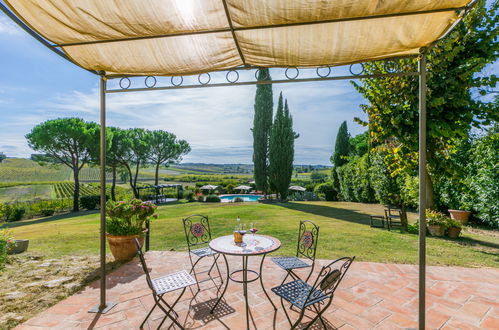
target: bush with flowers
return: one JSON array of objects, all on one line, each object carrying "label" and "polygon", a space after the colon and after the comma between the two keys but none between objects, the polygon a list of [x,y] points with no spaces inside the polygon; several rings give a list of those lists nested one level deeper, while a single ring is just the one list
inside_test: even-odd
[{"label": "bush with flowers", "polygon": [[5,264],[7,260],[7,256],[9,252],[15,245],[15,241],[10,232],[10,231],[3,229],[5,230],[0,230],[0,270],[3,270]]},{"label": "bush with flowers", "polygon": [[150,202],[144,202],[138,199],[133,199],[129,201],[108,201],[106,205],[106,230],[108,234],[116,236],[129,235],[141,235],[145,228],[145,222],[153,218],[157,218],[158,214],[156,213],[157,206]]}]

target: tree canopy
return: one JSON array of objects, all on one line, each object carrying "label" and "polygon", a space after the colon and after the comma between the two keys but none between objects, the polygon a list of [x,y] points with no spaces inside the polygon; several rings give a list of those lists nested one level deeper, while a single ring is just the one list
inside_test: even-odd
[{"label": "tree canopy", "polygon": [[82,119],[78,118],[58,118],[60,119],[49,120],[35,126],[26,136],[29,145],[33,150],[42,152],[46,155],[45,159],[55,163],[63,164],[72,169],[75,186],[73,202],[73,211],[79,211],[79,173],[82,167],[89,162],[98,149],[99,143],[99,127],[96,123],[86,122]]},{"label": "tree canopy", "polygon": [[279,194],[282,201],[286,200],[293,171],[294,149],[294,140],[299,137],[293,130],[293,124],[287,101],[283,104],[282,92],[279,97],[277,112],[271,129],[269,149],[269,178],[270,186]]},{"label": "tree canopy", "polygon": [[155,184],[158,185],[159,167],[163,164],[170,164],[180,162],[183,156],[192,150],[191,149],[187,141],[183,140],[178,140],[175,134],[161,130],[154,130],[152,131],[147,131],[145,138],[146,142],[149,147],[149,152],[147,155],[147,159],[155,165]]},{"label": "tree canopy", "polygon": [[[497,60],[499,47],[497,40],[498,32],[498,2],[494,1],[488,8],[484,1],[480,1],[474,8],[455,28],[451,33],[428,51],[427,56],[428,81],[427,102],[427,157],[429,164],[429,174],[446,173],[449,168],[447,162],[460,140],[467,137],[471,128],[487,125],[499,119],[497,104],[480,98],[477,93],[486,94],[488,89],[496,87],[497,77],[483,72],[485,66]],[[387,149],[386,159],[390,172],[395,174],[401,171],[416,172],[418,155],[418,77],[403,76],[372,79],[363,79],[360,84],[353,82],[354,86],[370,103],[360,106],[368,114],[369,120],[365,122],[357,118],[357,122],[369,126],[371,146]],[[417,61],[413,59],[396,60],[396,66],[405,71],[417,71]],[[387,73],[387,68],[380,62],[365,64],[366,73]],[[429,189],[428,204],[433,204],[431,179]]]},{"label": "tree canopy", "polygon": [[[255,184],[257,189],[265,192],[268,188],[268,153],[270,134],[272,125],[273,109],[273,99],[272,84],[262,84],[256,86],[256,91],[254,109],[254,116],[252,134],[253,132],[253,157]],[[261,68],[258,72],[257,78],[259,81],[266,80],[271,80],[270,72],[268,68]]]},{"label": "tree canopy", "polygon": [[350,136],[348,132],[346,120],[340,126],[336,137],[335,148],[333,155],[330,159],[335,167],[339,167],[346,163],[347,161],[346,157],[349,156],[350,148]]}]

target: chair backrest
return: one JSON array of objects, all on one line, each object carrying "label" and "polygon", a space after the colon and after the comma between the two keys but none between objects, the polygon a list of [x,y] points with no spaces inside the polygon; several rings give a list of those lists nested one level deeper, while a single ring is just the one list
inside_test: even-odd
[{"label": "chair backrest", "polygon": [[312,222],[308,220],[300,221],[299,234],[298,233],[297,251],[296,256],[299,257],[301,256],[309,259],[314,261],[315,259],[317,245],[318,241],[319,231],[319,227]]},{"label": "chair backrest", "polygon": [[386,216],[402,216],[402,210],[396,207],[389,205],[385,205],[385,212]]},{"label": "chair backrest", "polygon": [[151,290],[154,290],[152,285],[152,281],[150,276],[149,271],[146,264],[145,259],[142,252],[142,248],[138,239],[136,237],[135,239],[135,243],[137,247],[137,255],[138,255],[143,269],[146,276],[146,280]]},{"label": "chair backrest", "polygon": [[355,258],[356,257],[344,257],[337,259],[326,266],[322,267],[313,285],[313,290],[311,290],[308,297],[306,301],[311,301],[315,299],[319,296],[324,294],[329,296],[332,298],[336,289],[341,281],[344,277],[350,266]]},{"label": "chair backrest", "polygon": [[182,219],[187,243],[189,250],[193,246],[209,243],[211,240],[211,233],[208,216],[199,215],[192,215],[188,217],[183,219]]}]

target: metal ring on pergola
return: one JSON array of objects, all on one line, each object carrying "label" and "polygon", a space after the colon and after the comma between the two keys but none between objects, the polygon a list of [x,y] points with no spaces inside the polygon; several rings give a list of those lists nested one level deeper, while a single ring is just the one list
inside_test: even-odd
[{"label": "metal ring on pergola", "polygon": [[[478,0],[448,0],[439,2],[394,0],[383,12],[369,11],[360,0],[352,1],[349,8],[357,8],[366,13],[362,16],[351,15],[341,16],[335,5],[335,1],[331,1],[330,8],[312,7],[319,12],[307,16],[306,10],[289,10],[297,0],[284,2],[290,8],[281,8],[273,1],[261,1],[260,6],[267,6],[266,15],[247,9],[252,8],[250,0],[222,0],[216,9],[218,17],[225,18],[226,22],[218,21],[210,28],[204,22],[195,30],[162,31],[151,35],[134,35],[114,27],[127,25],[128,21],[122,23],[113,21],[112,28],[105,33],[100,31],[107,28],[103,11],[97,11],[102,6],[112,6],[112,2],[100,2],[99,6],[83,9],[70,2],[61,2],[61,6],[44,6],[49,0],[39,1],[35,16],[30,9],[30,0],[8,0],[7,6],[0,2],[0,10],[34,38],[59,56],[100,77],[100,123],[102,128],[106,128],[106,94],[143,91],[301,82],[364,79],[413,75],[419,78],[419,329],[425,328],[426,229],[425,224],[426,188],[426,53],[429,47],[448,34]],[[315,45],[308,57],[300,53],[313,38],[327,37],[326,28],[334,35],[336,27],[342,25],[361,24],[365,27],[385,21],[390,23],[394,29],[410,20],[422,19],[421,24],[426,22],[427,17],[433,18],[440,31],[424,43],[416,39],[392,44],[395,48],[404,45],[415,45],[410,49],[400,49],[389,54],[386,46],[378,47],[379,52],[359,57],[356,47],[372,46],[374,40],[361,40],[342,54],[335,54],[334,50],[350,44],[351,40],[331,40],[335,44],[321,43]],[[116,304],[106,301],[106,276],[105,272],[106,252],[105,227],[106,129],[100,129],[100,170],[101,202],[100,218],[101,230],[100,240],[101,266],[100,304],[91,310],[102,314],[108,311]],[[135,71],[116,65],[116,58],[100,57],[121,44],[127,45],[124,49],[133,49],[133,43],[140,43],[150,48],[136,48],[137,53],[120,54],[122,61],[141,61],[151,62]],[[300,32],[312,30],[319,27],[324,28],[318,36],[307,36],[294,43],[273,42],[278,38],[269,38],[271,44],[266,44],[266,39],[259,44],[250,38],[290,29],[294,31],[284,35],[292,39]],[[170,21],[188,15],[187,8],[193,12],[199,7],[185,8],[179,4],[172,9],[185,10],[176,14],[166,10],[154,10],[157,8],[142,8],[144,15],[153,13],[145,31],[169,25],[152,21],[153,17],[167,13]],[[189,50],[184,57],[169,56],[158,51],[165,44],[181,38],[187,38],[183,45]],[[400,67],[389,60],[418,56],[419,64],[418,71],[402,72]],[[205,48],[214,49],[217,42],[227,42],[221,46],[222,52],[212,54],[208,52],[196,58],[196,53],[190,50],[204,37],[208,41]],[[271,67],[275,70],[284,70],[285,79],[257,79],[262,67]],[[294,56],[266,49],[283,45],[296,46]],[[364,64],[373,61],[384,61],[379,72],[366,72]],[[346,75],[331,75],[331,68],[339,65],[351,65]],[[116,7],[116,11],[123,10],[115,16],[124,19],[134,11]],[[254,80],[251,75],[241,82],[239,71],[254,70]],[[158,85],[157,75],[170,77],[170,85]],[[212,80],[211,72],[225,72],[225,80]],[[183,84],[185,76],[196,76],[198,83]],[[301,70],[315,70],[315,75],[299,78]],[[120,79],[116,88],[108,89],[107,82],[112,79]],[[174,69],[158,72],[157,68],[168,62]],[[282,13],[295,15],[296,19],[282,19]],[[138,77],[142,77],[143,85],[131,84]],[[144,49],[157,51],[138,56]],[[190,69],[187,62],[192,56],[195,60],[191,63],[194,68]],[[362,30],[343,28],[342,33]],[[141,26],[134,21],[134,30],[141,30]],[[416,38],[417,33],[408,33],[407,38]],[[157,5],[168,6],[173,2],[165,1]],[[435,33],[435,29],[427,28],[424,33]],[[309,3],[311,7],[321,2],[317,0]],[[176,52],[176,47],[170,45],[169,51]],[[91,34],[85,27],[95,32],[95,37]],[[96,9],[95,13],[89,14],[88,10]],[[257,23],[244,23],[246,19]],[[234,10],[234,4],[238,4],[238,10]],[[370,33],[368,28],[361,33]],[[390,30],[383,29],[388,35]],[[385,35],[375,36],[382,39]],[[197,67],[199,63],[207,65]]]}]

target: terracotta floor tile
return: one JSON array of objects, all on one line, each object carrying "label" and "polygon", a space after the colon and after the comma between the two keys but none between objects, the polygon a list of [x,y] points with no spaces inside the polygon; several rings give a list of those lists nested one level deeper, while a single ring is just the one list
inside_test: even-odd
[{"label": "terracotta floor tile", "polygon": [[486,317],[482,323],[481,322],[481,327],[484,329],[499,329],[499,317]]}]

